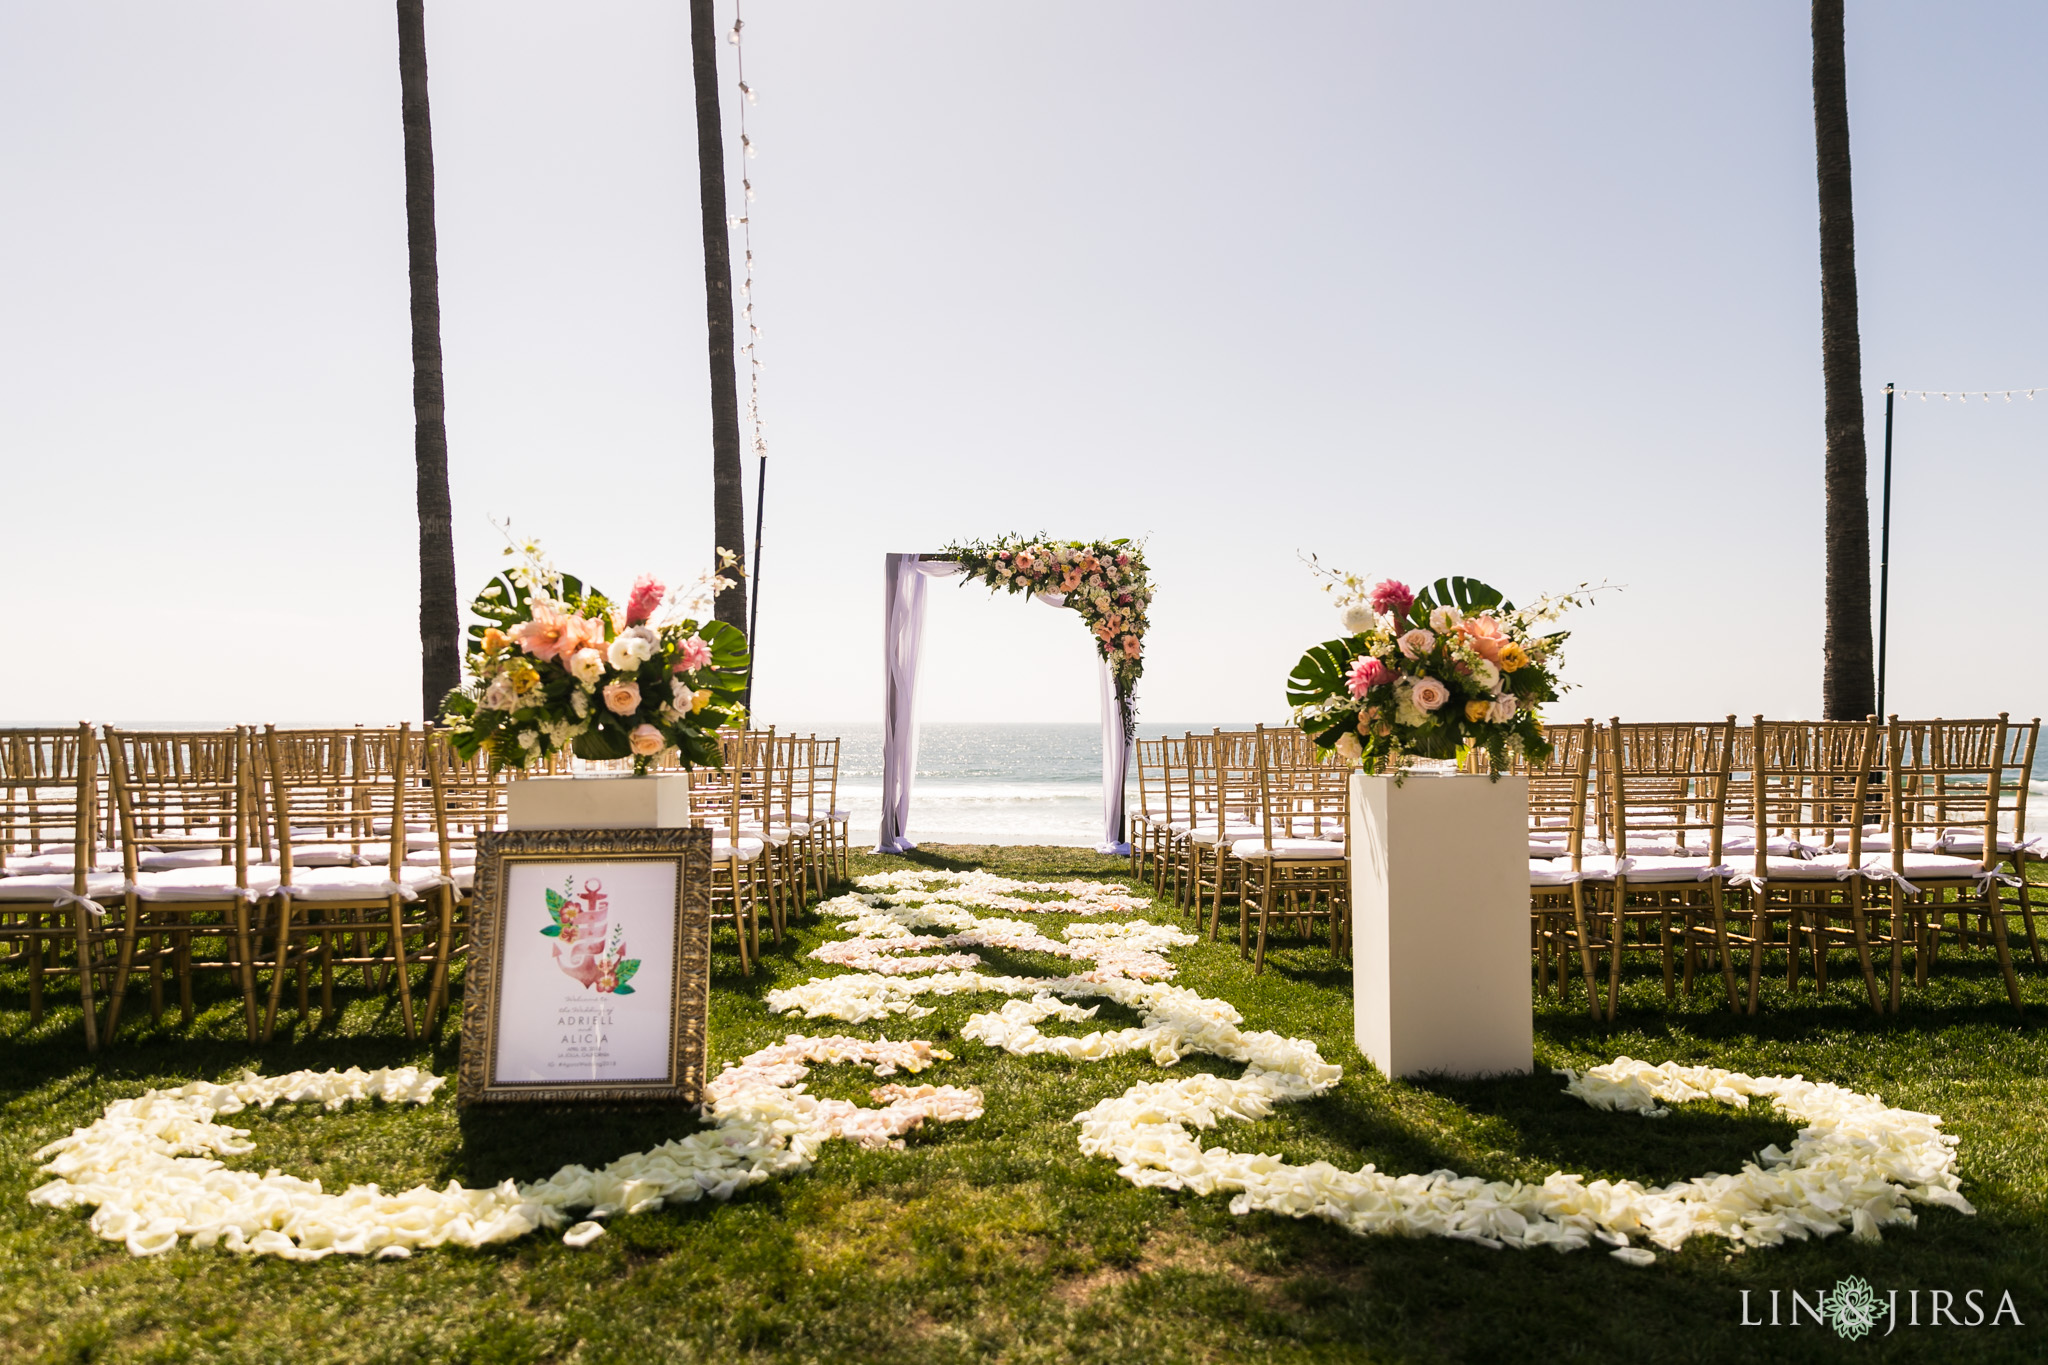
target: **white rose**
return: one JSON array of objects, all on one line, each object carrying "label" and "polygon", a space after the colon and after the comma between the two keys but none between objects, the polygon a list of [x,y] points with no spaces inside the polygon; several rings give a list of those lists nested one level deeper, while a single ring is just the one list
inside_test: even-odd
[{"label": "white rose", "polygon": [[1453,606],[1443,606],[1432,609],[1429,618],[1431,628],[1440,633],[1455,629],[1463,620],[1461,611]]},{"label": "white rose", "polygon": [[1426,712],[1433,712],[1449,701],[1450,693],[1446,685],[1439,681],[1425,676],[1416,679],[1411,695],[1415,706]]},{"label": "white rose", "polygon": [[1363,757],[1363,746],[1356,733],[1346,732],[1336,742],[1334,749],[1339,759],[1348,763],[1357,763]]},{"label": "white rose", "polygon": [[1498,690],[1501,676],[1499,668],[1493,663],[1482,658],[1473,661],[1471,665],[1473,681],[1480,687],[1489,692],[1494,692]]},{"label": "white rose", "polygon": [[605,657],[615,669],[628,672],[636,670],[640,664],[652,657],[658,645],[658,640],[653,631],[646,626],[633,626],[620,633],[611,643]]},{"label": "white rose", "polygon": [[1494,723],[1506,723],[1513,720],[1518,710],[1518,699],[1510,693],[1494,698],[1489,708],[1488,719]]},{"label": "white rose", "polygon": [[567,662],[568,669],[575,679],[586,688],[594,686],[603,676],[605,665],[605,655],[595,648],[587,647],[577,651]]},{"label": "white rose", "polygon": [[522,729],[517,732],[517,741],[522,748],[531,751],[538,750],[540,743],[540,737],[533,729]]},{"label": "white rose", "polygon": [[1357,604],[1343,610],[1342,623],[1347,634],[1363,634],[1375,628],[1378,619],[1368,606]]},{"label": "white rose", "polygon": [[480,705],[484,710],[507,711],[514,708],[516,693],[508,676],[502,673],[493,679],[480,700]]},{"label": "white rose", "polygon": [[1403,633],[1399,639],[1399,647],[1403,655],[1411,659],[1415,659],[1432,651],[1436,644],[1436,636],[1430,630],[1418,628]]}]

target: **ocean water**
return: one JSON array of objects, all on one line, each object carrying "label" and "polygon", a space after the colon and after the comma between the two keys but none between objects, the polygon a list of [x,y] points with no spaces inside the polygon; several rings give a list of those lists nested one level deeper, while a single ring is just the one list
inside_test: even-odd
[{"label": "ocean water", "polygon": [[[922,725],[907,835],[915,842],[1092,846],[1102,839],[1101,731],[1098,724],[930,723]],[[880,723],[777,726],[781,732],[841,737],[839,806],[849,812],[849,838],[855,847],[873,848],[880,835],[882,732]],[[1249,728],[1249,722],[1140,723],[1139,734],[1148,738],[1225,728]],[[1135,769],[1127,788],[1135,796]]]}]

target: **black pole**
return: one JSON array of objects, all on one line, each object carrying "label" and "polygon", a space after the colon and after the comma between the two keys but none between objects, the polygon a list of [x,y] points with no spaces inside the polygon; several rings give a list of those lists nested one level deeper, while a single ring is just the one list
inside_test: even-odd
[{"label": "black pole", "polygon": [[1876,714],[1881,720],[1885,715],[1886,655],[1888,616],[1888,560],[1892,470],[1893,426],[1895,392],[1893,383],[1886,383],[1885,428],[1881,531]]},{"label": "black pole", "polygon": [[756,524],[751,568],[748,574],[751,590],[747,636],[748,648],[753,664],[750,668],[746,692],[747,704],[751,707],[751,684],[758,665],[758,650],[756,644],[759,598],[759,578],[764,508],[766,463],[767,457],[764,452],[760,457],[757,483]]}]

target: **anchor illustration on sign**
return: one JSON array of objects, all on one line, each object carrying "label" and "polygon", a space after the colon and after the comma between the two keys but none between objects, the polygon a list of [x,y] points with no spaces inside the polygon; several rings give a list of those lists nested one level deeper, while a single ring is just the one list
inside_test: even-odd
[{"label": "anchor illustration on sign", "polygon": [[625,957],[624,925],[610,923],[608,900],[599,878],[585,881],[582,892],[576,893],[572,876],[560,892],[548,887],[545,902],[552,922],[540,930],[543,935],[557,939],[552,954],[562,971],[580,984],[601,994],[629,995],[635,993],[629,982],[640,966],[640,959]]}]

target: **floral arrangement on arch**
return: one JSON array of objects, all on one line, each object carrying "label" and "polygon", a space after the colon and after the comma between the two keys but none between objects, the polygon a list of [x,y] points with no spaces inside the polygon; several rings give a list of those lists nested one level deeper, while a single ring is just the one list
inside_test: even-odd
[{"label": "floral arrangement on arch", "polygon": [[939,554],[960,563],[968,581],[981,581],[998,590],[1064,598],[1060,604],[1079,612],[1096,640],[1099,654],[1110,664],[1127,730],[1133,725],[1135,687],[1143,667],[1143,646],[1151,589],[1140,543],[1130,540],[1053,542],[1043,537],[1005,536],[992,541],[966,542],[945,547]]},{"label": "floral arrangement on arch", "polygon": [[1561,693],[1556,671],[1565,632],[1538,634],[1536,629],[1580,603],[1577,594],[1544,598],[1530,609],[1518,610],[1497,590],[1476,580],[1452,576],[1417,591],[1391,578],[1369,587],[1353,576],[1326,571],[1325,591],[1336,593],[1347,635],[1310,648],[1287,681],[1294,722],[1323,750],[1373,773],[1392,771],[1407,757],[1446,759],[1484,750],[1497,774],[1518,754],[1542,763],[1552,752],[1537,709]]},{"label": "floral arrangement on arch", "polygon": [[[660,755],[674,748],[685,766],[718,766],[721,760],[715,732],[740,719],[750,663],[744,632],[705,617],[715,593],[732,582],[715,574],[702,575],[691,592],[671,592],[650,574],[639,577],[624,605],[556,570],[533,540],[505,550],[520,561],[483,588],[471,607],[480,620],[470,626],[466,663],[472,681],[448,694],[442,710],[454,749],[465,761],[486,752],[494,769],[535,766],[566,750],[591,761],[632,757],[636,773],[646,773]],[[721,551],[721,569],[736,562],[730,552]]]}]

